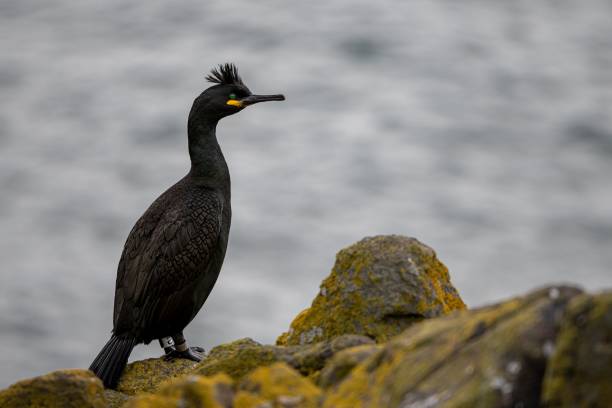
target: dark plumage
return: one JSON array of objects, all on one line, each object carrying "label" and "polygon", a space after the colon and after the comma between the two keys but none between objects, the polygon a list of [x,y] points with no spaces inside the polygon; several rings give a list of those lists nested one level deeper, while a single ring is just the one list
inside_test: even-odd
[{"label": "dark plumage", "polygon": [[118,267],[114,305],[113,334],[89,368],[104,381],[105,386],[114,388],[133,348],[136,344],[159,339],[169,358],[201,359],[201,348],[188,348],[181,332],[196,315],[208,297],[218,277],[225,255],[231,222],[230,183],[229,171],[216,138],[216,125],[221,118],[233,114],[254,103],[273,100],[284,100],[283,95],[253,96],[242,80],[233,64],[223,64],[213,70],[206,78],[214,84],[195,99],[188,121],[188,134],[191,168],[189,173],[155,200],[134,226],[128,237]]}]

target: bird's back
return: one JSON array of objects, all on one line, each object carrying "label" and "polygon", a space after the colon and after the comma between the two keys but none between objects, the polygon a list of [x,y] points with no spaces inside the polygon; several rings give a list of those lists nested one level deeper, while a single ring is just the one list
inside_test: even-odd
[{"label": "bird's back", "polygon": [[165,192],[150,206],[137,222],[128,236],[118,268],[115,297],[114,320],[114,330],[115,334],[131,333],[140,341],[148,342],[156,338],[167,336],[180,331],[191,321],[206,299],[216,281],[225,254],[231,214],[229,199],[221,190],[200,186],[188,175]]}]

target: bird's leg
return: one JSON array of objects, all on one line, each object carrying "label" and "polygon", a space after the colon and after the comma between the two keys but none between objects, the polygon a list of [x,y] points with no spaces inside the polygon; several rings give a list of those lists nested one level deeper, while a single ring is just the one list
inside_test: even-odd
[{"label": "bird's leg", "polygon": [[200,347],[188,347],[187,343],[184,337],[182,332],[180,332],[172,336],[174,343],[174,349],[165,355],[165,360],[172,360],[176,358],[180,358],[187,359],[198,362],[203,359],[204,349]]},{"label": "bird's leg", "polygon": [[160,346],[162,347],[166,355],[170,354],[171,352],[175,350],[175,344],[173,339],[171,336],[167,336],[159,339]]}]

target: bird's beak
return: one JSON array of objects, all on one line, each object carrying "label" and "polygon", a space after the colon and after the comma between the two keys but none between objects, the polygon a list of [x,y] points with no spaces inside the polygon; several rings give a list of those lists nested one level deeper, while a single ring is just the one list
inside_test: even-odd
[{"label": "bird's beak", "polygon": [[242,106],[248,106],[256,103],[270,101],[284,101],[285,99],[284,95],[280,94],[274,95],[251,95],[247,97],[240,100]]}]

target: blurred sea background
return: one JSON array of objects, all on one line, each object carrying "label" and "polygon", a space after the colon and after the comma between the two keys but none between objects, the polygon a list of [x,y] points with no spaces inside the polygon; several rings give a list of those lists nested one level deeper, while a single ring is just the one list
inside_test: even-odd
[{"label": "blurred sea background", "polygon": [[[217,132],[233,178],[233,220],[228,253],[219,281],[203,310],[185,332],[188,341],[206,348],[245,336],[270,344],[313,299],[338,250],[366,236],[397,233],[416,237],[436,250],[465,301],[473,308],[552,282],[572,282],[592,291],[612,286],[612,2],[605,0],[573,1],[490,0],[356,1],[343,0],[298,2],[262,1],[35,1],[0,1],[0,349],[0,386],[62,367],[86,367],[110,336],[116,266],[129,230],[151,202],[189,170],[185,121],[193,99],[208,86],[203,77],[214,64],[233,60],[253,92],[286,94],[287,102],[257,105],[222,121]],[[160,355],[159,345],[138,346],[131,359]]]}]

